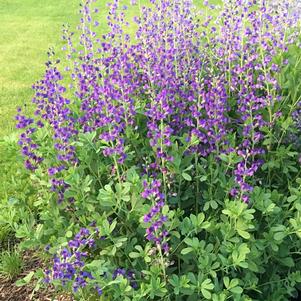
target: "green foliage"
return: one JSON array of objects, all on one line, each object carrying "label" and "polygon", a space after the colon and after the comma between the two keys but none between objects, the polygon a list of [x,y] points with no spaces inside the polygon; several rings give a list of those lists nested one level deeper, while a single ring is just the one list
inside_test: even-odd
[{"label": "green foliage", "polygon": [[33,204],[36,197],[36,189],[34,188],[34,184],[30,179],[30,174],[24,167],[23,159],[20,153],[17,143],[18,138],[16,134],[4,137],[0,142],[0,167],[2,172],[0,174],[0,247],[2,250],[6,249],[8,245],[12,245],[16,243],[18,239],[24,237],[21,235],[22,229],[33,227],[35,223],[36,214]]},{"label": "green foliage", "polygon": [[18,139],[18,134],[13,134],[6,136],[0,140],[0,166],[1,170],[0,177],[0,207],[2,203],[13,202],[14,199],[18,199],[25,200],[30,203],[30,196],[34,194],[33,186],[29,179],[30,173],[24,168],[24,164],[22,156],[21,156],[19,147],[17,143]]},{"label": "green foliage", "polygon": [[[122,176],[124,180],[121,184],[113,182],[113,175],[104,172],[109,169],[109,163],[101,161],[95,156],[101,148],[101,143],[90,141],[91,145],[78,149],[78,156],[87,159],[81,167],[66,171],[66,181],[70,186],[67,195],[74,198],[74,204],[64,204],[57,206],[54,195],[47,190],[47,176],[40,171],[35,174],[34,179],[42,187],[35,205],[39,213],[39,220],[27,218],[26,222],[17,229],[17,236],[23,239],[23,247],[39,247],[51,243],[50,253],[54,255],[60,247],[64,247],[67,243],[81,227],[88,227],[91,222],[95,221],[101,235],[107,238],[103,241],[99,241],[86,267],[106,289],[104,297],[110,300],[180,300],[288,300],[296,294],[301,282],[300,266],[301,230],[301,179],[289,180],[289,191],[283,191],[283,182],[273,177],[271,186],[256,186],[251,196],[250,205],[229,199],[227,192],[232,185],[221,176],[228,165],[228,158],[220,167],[219,172],[213,172],[217,167],[216,162],[209,157],[206,171],[199,166],[188,169],[192,178],[183,179],[183,172],[192,163],[184,161],[178,165],[177,182],[182,192],[176,201],[172,195],[169,203],[181,204],[182,209],[172,205],[163,209],[168,218],[167,228],[170,233],[170,254],[162,259],[153,245],[144,239],[144,227],[141,218],[148,210],[149,206],[141,196],[142,189],[142,181],[134,167],[128,169]],[[106,282],[101,275],[112,273],[112,268],[121,266],[137,272],[136,277],[139,286],[139,290],[134,290],[126,278],[120,277]],[[199,203],[200,213],[194,214],[189,212],[187,204],[194,203],[195,195],[190,193],[198,180],[201,187]],[[279,161],[279,178],[289,175],[293,179],[296,173],[293,169],[285,170],[283,161]],[[267,172],[264,166],[261,172],[263,181],[268,182]],[[87,301],[93,296],[87,292],[82,291]],[[202,177],[195,178],[196,168],[200,168],[198,172]],[[165,277],[162,271],[162,263],[165,268]],[[105,176],[107,184],[103,185]]]}]

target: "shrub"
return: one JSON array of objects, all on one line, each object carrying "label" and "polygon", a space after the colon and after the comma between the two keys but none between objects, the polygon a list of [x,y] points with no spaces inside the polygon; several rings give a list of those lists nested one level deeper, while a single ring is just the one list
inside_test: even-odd
[{"label": "shrub", "polygon": [[190,0],[181,1],[151,0],[150,5],[140,8],[140,16],[135,18],[137,25],[136,39],[132,39],[127,33],[126,9],[117,0],[109,6],[108,22],[109,32],[99,37],[93,28],[99,25],[94,15],[99,13],[92,0],[82,2],[79,45],[75,45],[73,33],[65,26],[62,37],[66,43],[67,59],[63,66],[50,50],[44,78],[34,85],[35,118],[25,117],[19,109],[17,128],[25,128],[19,140],[27,169],[34,171],[33,179],[39,184],[37,230],[26,245],[45,247],[54,262],[45,273],[45,281],[65,290],[72,291],[78,300],[91,300],[100,294],[104,300],[265,300],[287,300],[296,294],[301,281],[299,253],[301,229],[300,209],[301,184],[298,147],[289,141],[292,134],[300,137],[298,118],[299,91],[291,82],[299,77],[289,71],[300,63],[300,21],[288,1],[225,1],[221,8],[205,3],[202,12],[197,11]]}]

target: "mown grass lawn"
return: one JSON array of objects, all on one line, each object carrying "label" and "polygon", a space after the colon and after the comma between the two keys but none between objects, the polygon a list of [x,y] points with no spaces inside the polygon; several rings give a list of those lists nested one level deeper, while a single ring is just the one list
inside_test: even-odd
[{"label": "mown grass lawn", "polygon": [[44,67],[44,62],[47,58],[46,51],[50,46],[54,46],[58,49],[61,43],[60,36],[60,29],[63,23],[67,22],[72,25],[76,24],[77,18],[77,14],[78,0],[70,0],[66,1],[58,0],[0,0],[0,74],[0,138],[14,130],[14,118],[16,107],[29,103],[32,95],[31,84],[41,77]]}]

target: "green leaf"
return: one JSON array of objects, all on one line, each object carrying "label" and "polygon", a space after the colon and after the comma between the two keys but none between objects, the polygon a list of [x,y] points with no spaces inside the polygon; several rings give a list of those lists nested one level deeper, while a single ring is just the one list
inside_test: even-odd
[{"label": "green leaf", "polygon": [[115,196],[111,186],[109,185],[105,185],[104,189],[100,189],[99,192],[97,199],[98,200],[100,201],[100,205],[103,207],[108,207],[110,208],[114,206],[115,204]]},{"label": "green leaf", "polygon": [[250,239],[250,235],[247,231],[239,229],[237,229],[238,234],[242,237],[246,239]]},{"label": "green leaf", "polygon": [[180,291],[180,286],[181,288],[180,281],[180,280],[178,276],[174,274],[173,274],[171,279],[169,279],[169,281],[174,288],[174,291],[175,295],[179,295]]},{"label": "green leaf", "polygon": [[247,269],[249,266],[247,262],[241,262],[237,265],[243,268]]},{"label": "green leaf", "polygon": [[246,259],[246,255],[250,253],[250,250],[246,243],[242,243],[238,248],[238,249],[233,251],[232,254],[233,263],[236,265],[238,265],[245,268],[246,267],[247,267],[246,263],[242,262]]},{"label": "green leaf", "polygon": [[169,206],[168,205],[164,205],[162,209],[162,213],[163,215],[167,215],[169,211]]},{"label": "green leaf", "polygon": [[188,181],[192,181],[192,179],[190,175],[184,172],[183,171],[182,176],[183,178]]},{"label": "green leaf", "polygon": [[218,207],[218,203],[217,202],[213,200],[213,201],[210,202],[210,205],[212,209],[217,209]]},{"label": "green leaf", "polygon": [[195,250],[191,247],[187,247],[187,248],[182,249],[181,254],[184,255],[188,254],[194,251]]},{"label": "green leaf", "polygon": [[169,282],[174,286],[180,285],[179,284],[179,279],[178,275],[174,274],[173,274],[171,278],[170,277]]},{"label": "green leaf", "polygon": [[280,258],[279,261],[284,265],[288,267],[294,267],[295,265],[294,261],[291,257],[287,257],[285,258]]},{"label": "green leaf", "polygon": [[201,182],[205,182],[207,180],[207,176],[203,176],[201,177],[200,177],[199,181]]},{"label": "green leaf", "polygon": [[73,234],[72,231],[68,230],[70,231],[67,231],[65,235],[67,238],[71,238]]},{"label": "green leaf", "polygon": [[295,201],[295,199],[296,201],[298,197],[295,195],[291,195],[293,196],[289,196],[287,199],[288,202],[290,203]]},{"label": "green leaf", "polygon": [[205,298],[208,300],[212,299],[211,298],[211,294],[210,291],[207,290],[202,288],[201,290],[202,294],[204,297]]},{"label": "green leaf", "polygon": [[276,232],[274,235],[274,239],[278,241],[284,240],[282,239],[286,237],[286,233],[284,232]]},{"label": "green leaf", "polygon": [[231,288],[230,291],[235,294],[242,294],[243,293],[243,289],[239,286],[238,286]]},{"label": "green leaf", "polygon": [[117,222],[115,219],[111,224],[109,228],[110,233],[112,233],[115,228],[117,224]]},{"label": "green leaf", "polygon": [[229,160],[227,155],[223,153],[219,155],[220,159],[225,162],[228,163]]},{"label": "green leaf", "polygon": [[230,283],[229,277],[224,277],[223,280],[225,287],[228,288]]},{"label": "green leaf", "polygon": [[212,283],[211,279],[206,279],[202,282],[201,287],[208,290],[212,290],[214,288],[214,284]]},{"label": "green leaf", "polygon": [[202,229],[206,229],[210,227],[211,225],[212,224],[208,221],[206,221],[202,223],[201,227]]},{"label": "green leaf", "polygon": [[138,253],[136,252],[130,252],[129,255],[130,258],[138,258],[142,256]]},{"label": "green leaf", "polygon": [[34,275],[34,271],[31,271],[28,275],[23,278],[16,281],[15,285],[19,287],[29,284],[31,280]]},{"label": "green leaf", "polygon": [[190,215],[190,219],[194,228],[200,227],[205,219],[205,217],[204,213],[200,213],[196,216],[192,214]]}]

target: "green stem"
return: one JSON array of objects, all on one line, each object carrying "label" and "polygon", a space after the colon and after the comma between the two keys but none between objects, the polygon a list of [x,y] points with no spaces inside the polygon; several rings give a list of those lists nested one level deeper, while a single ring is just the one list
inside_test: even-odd
[{"label": "green stem", "polygon": [[166,272],[165,267],[164,260],[161,247],[162,246],[158,245],[157,246],[159,252],[160,258],[160,262],[163,274],[164,280],[166,283],[167,281]]},{"label": "green stem", "polygon": [[200,191],[199,183],[198,166],[198,157],[196,153],[195,156],[195,161],[196,177],[196,193],[195,208],[196,216],[199,212],[199,207]]}]

